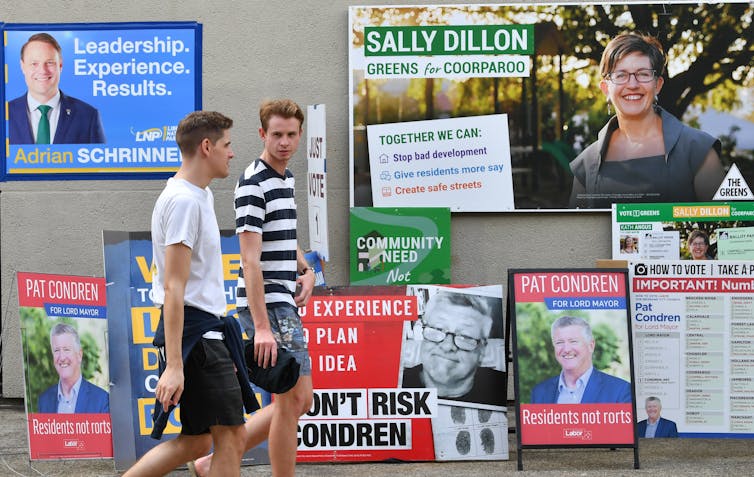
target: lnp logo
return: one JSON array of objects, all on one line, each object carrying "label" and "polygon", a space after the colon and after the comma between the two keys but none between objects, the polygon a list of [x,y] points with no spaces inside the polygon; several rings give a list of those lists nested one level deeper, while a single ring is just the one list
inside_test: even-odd
[{"label": "lnp logo", "polygon": [[151,128],[141,131],[135,131],[131,127],[131,132],[135,137],[136,142],[153,142],[163,137],[163,132],[161,128]]},{"label": "lnp logo", "polygon": [[592,432],[589,430],[573,428],[564,428],[563,431],[563,437],[567,439],[571,439],[585,441],[592,441]]}]

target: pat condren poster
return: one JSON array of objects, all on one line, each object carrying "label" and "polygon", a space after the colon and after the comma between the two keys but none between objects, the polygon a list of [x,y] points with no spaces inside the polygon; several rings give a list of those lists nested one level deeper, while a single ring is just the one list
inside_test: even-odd
[{"label": "pat condren poster", "polygon": [[628,318],[628,286],[626,270],[551,270],[510,270],[509,275],[509,301],[513,315],[513,349],[516,379],[515,383],[519,449],[530,446],[592,446],[635,447],[634,421],[635,411],[631,340]]},{"label": "pat condren poster", "polygon": [[24,353],[25,399],[28,424],[29,451],[31,460],[97,458],[113,457],[109,393],[108,353],[106,340],[107,316],[105,279],[101,278],[19,272],[17,276],[22,342]]}]

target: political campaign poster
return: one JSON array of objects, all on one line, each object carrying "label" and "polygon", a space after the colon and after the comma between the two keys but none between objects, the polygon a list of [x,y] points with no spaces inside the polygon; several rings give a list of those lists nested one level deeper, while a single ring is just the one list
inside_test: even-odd
[{"label": "political campaign poster", "polygon": [[314,405],[299,423],[298,461],[376,461],[395,459],[403,461],[452,460],[503,460],[508,458],[505,361],[501,286],[459,288],[434,285],[410,285],[406,286],[361,286],[320,290],[301,311],[308,338],[314,386]]},{"label": "political campaign poster", "polygon": [[[750,2],[591,3],[414,5],[356,6],[349,7],[349,120],[350,124],[351,207],[443,206],[459,212],[488,211],[609,210],[612,203],[737,201],[751,200],[754,181],[754,110],[752,106],[754,74],[748,54],[754,38],[749,26],[754,7]],[[632,37],[657,56],[643,55],[641,67],[611,57],[609,52]],[[639,131],[652,127],[638,150],[623,147],[620,138],[643,118]],[[621,36],[642,31],[647,37]],[[473,198],[484,190],[484,201]],[[724,28],[717,19],[727,18]],[[628,89],[637,95],[621,94]]]},{"label": "political campaign poster", "polygon": [[513,317],[512,321],[519,456],[522,448],[533,446],[548,446],[637,447],[634,429],[635,403],[630,331],[628,317],[628,286],[626,270],[596,269],[566,269],[560,270],[509,270],[509,302]]},{"label": "political campaign poster", "polygon": [[442,207],[452,203],[452,211],[465,212],[513,210],[513,198],[509,143],[507,136],[508,127],[506,114],[472,117],[374,125],[367,126],[370,167],[373,177],[372,201],[375,206],[382,207],[408,205],[430,207]]},{"label": "political campaign poster", "polygon": [[408,208],[351,208],[350,213],[350,285],[449,284],[451,279],[450,272],[451,245],[450,240],[450,211],[446,208],[431,208],[412,207]]},{"label": "political campaign poster", "polygon": [[0,89],[6,113],[1,130],[3,139],[1,179],[64,179],[163,178],[180,167],[181,155],[174,138],[179,120],[189,112],[201,108],[201,58],[202,34],[201,25],[194,22],[144,23],[3,24],[4,87]]},{"label": "political campaign poster", "polygon": [[113,456],[108,374],[106,289],[104,278],[18,272],[17,277],[25,377],[25,399],[28,427],[29,456],[32,460],[108,458]]},{"label": "political campaign poster", "polygon": [[731,260],[754,260],[754,223],[752,226],[748,226],[732,228],[720,228],[716,231],[718,235],[717,246],[718,257],[722,259]]},{"label": "political campaign poster", "polygon": [[628,260],[754,260],[754,202],[736,202],[676,203],[614,204],[612,208],[612,258]]},{"label": "political campaign poster", "polygon": [[[314,397],[312,409],[300,420],[298,434],[298,461],[376,461],[394,458],[408,460],[508,459],[507,420],[503,403],[506,395],[501,286],[450,288],[456,304],[446,308],[454,310],[453,318],[468,314],[467,319],[448,324],[446,315],[436,314],[435,334],[421,333],[422,326],[417,324],[430,297],[445,287],[424,285],[419,292],[405,286],[315,288],[314,296],[300,311],[312,361]],[[123,411],[113,416],[115,468],[124,469],[159,442],[150,437],[157,375],[156,350],[151,344],[160,314],[151,302],[152,252],[149,232],[104,232],[106,280],[110,283],[108,293],[110,362],[114,405]],[[469,397],[465,385],[448,393],[440,392],[435,384],[406,386],[403,365],[414,367],[421,362],[420,348],[431,349],[431,345],[442,348],[457,364],[428,354],[427,362],[437,361],[447,375],[444,380],[450,383],[478,383]],[[240,257],[238,242],[232,231],[222,231],[221,238],[229,314],[235,314],[234,304]],[[246,452],[244,464],[269,463],[266,442]],[[176,436],[180,429],[180,413],[173,413],[162,440]],[[266,391],[254,388],[261,406],[269,405],[272,398]],[[420,343],[428,336],[436,340],[439,332],[448,337],[425,346]]]},{"label": "political campaign poster", "polygon": [[629,261],[629,275],[631,286],[631,317],[636,375],[637,419],[640,431],[647,428],[647,419],[657,420],[658,415],[650,415],[649,401],[660,404],[659,419],[672,423],[673,435],[659,434],[654,437],[754,438],[754,388],[752,381],[754,366],[754,261],[738,260],[696,261],[638,261]]},{"label": "political campaign poster", "polygon": [[[150,437],[153,427],[154,390],[158,380],[157,351],[152,342],[160,317],[160,309],[154,306],[150,297],[153,269],[151,236],[149,232],[131,232],[103,231],[105,266],[105,278],[109,284],[107,304],[110,315],[108,325],[113,407],[120,411],[113,415],[113,454],[116,469],[126,469],[150,449],[161,442]],[[221,238],[224,276],[229,314],[235,313],[235,296],[240,258],[238,241],[233,231],[222,231]],[[268,463],[266,443],[244,454],[244,463]],[[163,441],[177,436],[180,431],[180,406],[171,416],[162,438]],[[271,402],[269,393],[260,389],[255,389],[260,406]]]}]

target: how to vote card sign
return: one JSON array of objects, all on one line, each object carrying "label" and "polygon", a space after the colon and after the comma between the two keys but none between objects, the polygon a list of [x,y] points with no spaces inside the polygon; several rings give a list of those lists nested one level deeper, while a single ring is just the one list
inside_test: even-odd
[{"label": "how to vote card sign", "polygon": [[110,417],[108,359],[106,339],[107,324],[105,280],[100,278],[18,272],[17,278],[23,350],[24,354],[25,398],[27,415],[30,458],[34,460],[113,457]]},{"label": "how to vote card sign", "polygon": [[[178,123],[187,113],[201,108],[201,25],[194,22],[162,23],[20,24],[3,24],[4,88],[0,88],[6,113],[2,129],[2,179],[55,179],[140,178],[164,177],[180,167],[181,155],[174,139]],[[49,143],[38,144],[41,114],[36,108],[40,103],[53,107],[49,112]],[[43,89],[38,83],[37,73],[42,70],[49,79]]]},{"label": "how to vote card sign", "polygon": [[678,203],[612,204],[612,258],[638,261],[651,260],[754,260],[754,202],[736,202]]},{"label": "how to vote card sign", "polygon": [[623,447],[635,446],[634,421],[635,414],[631,344],[627,305],[628,287],[626,270],[586,270],[513,270],[509,271],[510,301],[513,317],[513,347],[516,379],[515,384],[519,448],[527,446],[600,446]]},{"label": "how to vote card sign", "polygon": [[[754,438],[754,327],[754,261],[734,260],[715,261],[630,261],[628,267],[631,286],[631,312],[634,354],[636,358],[637,398],[641,404],[648,396],[661,400],[661,419],[674,422],[680,437],[722,438]],[[638,420],[647,419],[644,409],[638,409]]]},{"label": "how to vote card sign", "polygon": [[446,208],[352,208],[350,212],[350,281],[352,285],[396,285],[419,284],[450,284],[450,210]]},{"label": "how to vote card sign", "polygon": [[324,104],[308,105],[306,117],[307,121],[306,135],[307,153],[307,198],[309,222],[309,242],[311,249],[317,253],[326,263],[330,256],[329,248],[328,227],[327,169],[326,171],[327,158],[326,109]]}]

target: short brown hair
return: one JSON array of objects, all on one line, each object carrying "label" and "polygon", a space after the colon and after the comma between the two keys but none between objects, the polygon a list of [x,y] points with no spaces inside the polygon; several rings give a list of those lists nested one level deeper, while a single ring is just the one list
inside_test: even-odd
[{"label": "short brown hair", "polygon": [[687,242],[687,247],[690,248],[693,241],[697,238],[701,237],[704,241],[706,246],[710,247],[709,237],[707,233],[699,229],[695,229],[688,235]]},{"label": "short brown hair", "polygon": [[270,119],[274,116],[279,116],[285,119],[288,119],[294,117],[299,120],[299,126],[302,127],[304,120],[304,114],[300,106],[290,99],[278,99],[276,100],[269,100],[265,101],[261,104],[259,112],[261,125],[263,130],[267,131]]},{"label": "short brown hair", "polygon": [[23,59],[25,50],[28,44],[35,41],[46,43],[54,47],[58,53],[62,58],[61,47],[55,38],[51,35],[47,33],[36,33],[29,37],[27,41],[21,48],[20,56],[22,61]]},{"label": "short brown hair", "polygon": [[618,62],[629,54],[637,52],[646,55],[650,60],[650,64],[655,71],[656,77],[661,77],[664,73],[667,60],[662,46],[658,40],[654,37],[633,32],[618,35],[609,42],[603,52],[600,64],[600,72],[603,77],[608,74],[613,72],[615,66]]},{"label": "short brown hair", "polygon": [[218,112],[210,111],[195,111],[190,113],[179,122],[176,133],[176,141],[180,149],[181,153],[185,156],[194,154],[197,148],[204,138],[208,138],[214,145],[223,135],[225,130],[231,129],[234,120]]}]

